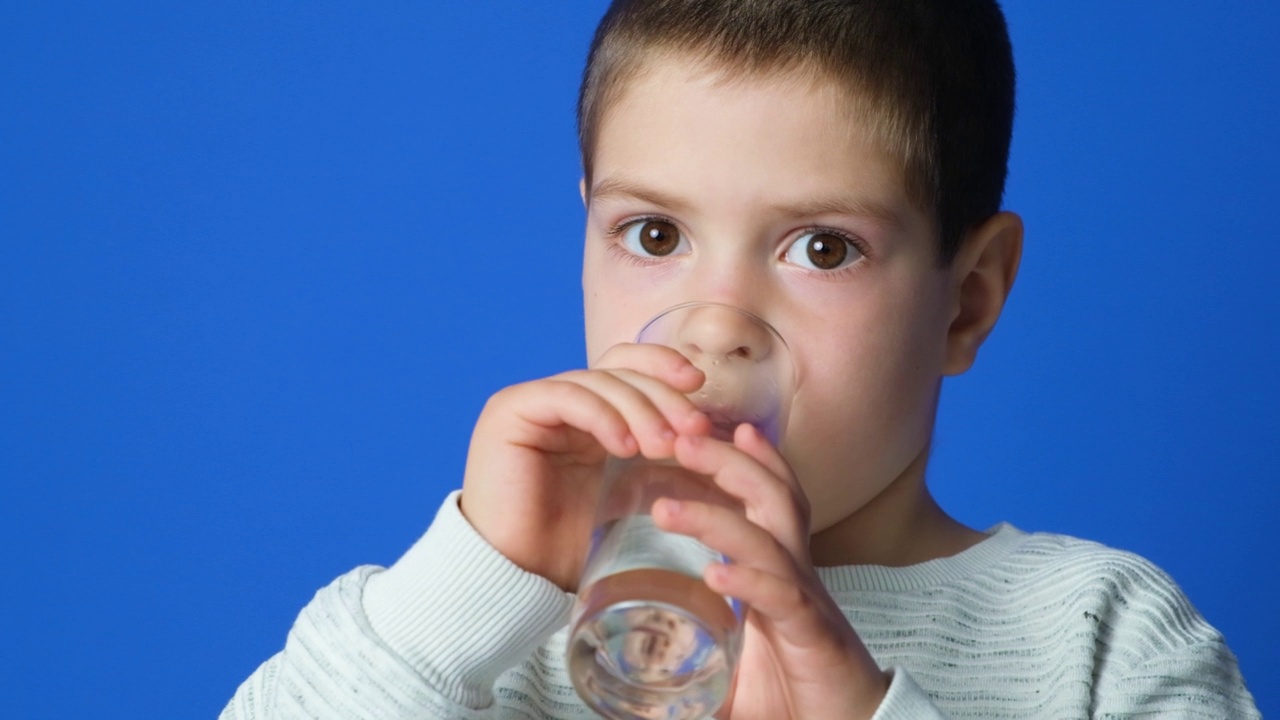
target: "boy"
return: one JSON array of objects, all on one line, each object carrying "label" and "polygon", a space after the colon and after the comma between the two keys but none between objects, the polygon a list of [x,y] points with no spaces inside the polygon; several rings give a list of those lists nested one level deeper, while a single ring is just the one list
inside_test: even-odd
[{"label": "boy", "polygon": [[[461,492],[451,495],[424,536],[392,569],[360,568],[320,592],[299,618],[285,647],[241,687],[223,717],[589,717],[563,672],[564,626],[584,559],[604,456],[674,458],[743,501],[745,516],[693,502],[660,501],[652,510],[660,527],[697,538],[735,561],[710,567],[704,579],[713,590],[745,601],[750,611],[735,688],[718,717],[773,719],[1176,715],[1257,717],[1231,653],[1166,576],[1141,559],[1068,537],[1025,534],[1005,524],[984,534],[953,521],[932,499],[923,480],[942,376],[964,373],[997,320],[1016,273],[1023,238],[1020,219],[1000,210],[1013,112],[1013,65],[1003,18],[992,0],[873,0],[838,2],[763,0],[620,0],[606,13],[592,45],[579,106],[587,222],[583,280],[589,367],[501,390],[476,423]],[[707,299],[746,308],[773,324],[788,341],[799,378],[786,440],[778,450],[745,425],[726,443],[708,437],[709,423],[685,397],[703,377],[673,350],[629,344],[643,322],[669,305]]]}]

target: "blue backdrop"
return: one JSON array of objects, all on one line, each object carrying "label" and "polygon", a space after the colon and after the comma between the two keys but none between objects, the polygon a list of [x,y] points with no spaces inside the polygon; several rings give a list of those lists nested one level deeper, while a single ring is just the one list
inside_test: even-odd
[{"label": "blue backdrop", "polygon": [[[359,563],[391,563],[424,529],[445,492],[459,484],[471,425],[487,396],[504,385],[583,364],[579,278],[581,222],[572,110],[581,62],[602,2],[389,3],[362,8],[334,3],[11,3],[0,26],[0,541],[6,577],[0,628],[7,717],[214,717],[242,679],[282,645],[293,617],[319,587]],[[1024,214],[1029,229],[1024,265],[1007,313],[972,373],[946,385],[931,479],[945,506],[974,527],[999,522],[1086,536],[1147,555],[1169,571],[1232,645],[1264,713],[1280,713],[1275,554],[1278,310],[1275,225],[1280,11],[1275,3],[1007,2],[1021,78],[1007,206]]]}]

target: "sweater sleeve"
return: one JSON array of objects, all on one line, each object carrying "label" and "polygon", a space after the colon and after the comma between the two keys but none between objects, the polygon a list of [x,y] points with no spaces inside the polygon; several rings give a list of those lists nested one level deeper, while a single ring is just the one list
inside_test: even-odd
[{"label": "sweater sleeve", "polygon": [[545,579],[519,569],[482,539],[460,513],[455,493],[448,497],[425,535],[388,570],[365,566],[345,575],[319,592],[297,618],[284,647],[241,685],[220,720],[331,718],[338,720],[373,718],[488,718],[496,676],[521,661],[566,621],[573,598]]},{"label": "sweater sleeve", "polygon": [[1233,719],[1261,719],[1260,715],[1240,676],[1236,659],[1223,643],[1209,642],[1186,646],[1175,652],[1152,658],[1127,671],[1100,705],[1095,717],[1110,718],[1149,716],[1164,718]]},{"label": "sweater sleeve", "polygon": [[1111,601],[1088,619],[1097,627],[1098,639],[1097,675],[1094,691],[1095,703],[1092,716],[1098,718],[1158,717],[1163,718],[1261,718],[1251,695],[1247,690],[1236,659],[1222,635],[1198,613],[1187,597],[1169,576],[1145,559],[1128,553],[1115,552],[1114,571],[1105,581]]}]

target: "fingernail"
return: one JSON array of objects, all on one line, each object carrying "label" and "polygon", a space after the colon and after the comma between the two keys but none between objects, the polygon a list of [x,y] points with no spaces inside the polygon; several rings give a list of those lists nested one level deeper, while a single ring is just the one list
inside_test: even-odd
[{"label": "fingernail", "polygon": [[708,566],[706,571],[708,575],[708,579],[714,582],[722,582],[726,577],[728,570],[725,564],[716,563]]}]

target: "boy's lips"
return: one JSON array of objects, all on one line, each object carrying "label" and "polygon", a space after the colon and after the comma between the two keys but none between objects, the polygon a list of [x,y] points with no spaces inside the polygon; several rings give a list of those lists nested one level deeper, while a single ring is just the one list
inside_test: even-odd
[{"label": "boy's lips", "polygon": [[758,424],[764,419],[755,414],[734,408],[716,407],[700,407],[699,410],[709,419],[713,426],[718,427],[732,429],[743,423]]},{"label": "boy's lips", "polygon": [[731,424],[736,424],[735,416],[730,412],[723,410],[704,408],[700,408],[701,412],[716,426]]},{"label": "boy's lips", "polygon": [[700,408],[701,412],[706,416],[714,428],[722,430],[726,430],[731,433],[737,426],[743,422],[737,414],[726,410],[716,409]]}]

